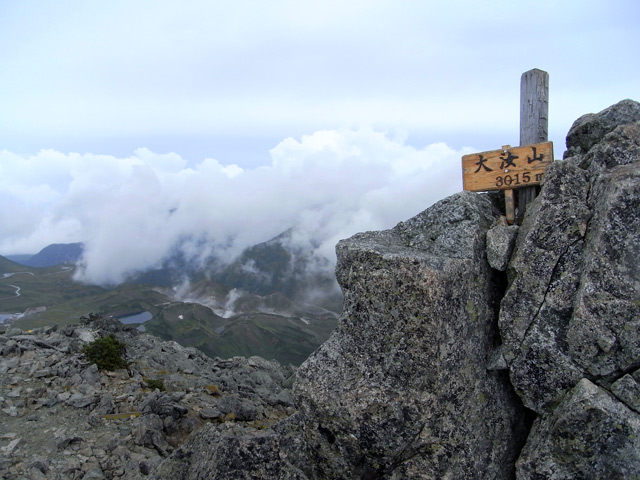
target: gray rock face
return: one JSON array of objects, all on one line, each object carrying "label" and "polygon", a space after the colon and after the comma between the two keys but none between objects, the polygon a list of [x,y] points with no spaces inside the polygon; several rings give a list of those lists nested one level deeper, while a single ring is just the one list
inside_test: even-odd
[{"label": "gray rock face", "polygon": [[311,476],[321,478],[512,478],[514,461],[522,441],[522,412],[504,373],[486,370],[487,354],[495,345],[498,333],[495,323],[498,301],[494,275],[485,258],[485,233],[498,215],[489,196],[464,193],[448,198],[390,231],[360,234],[338,244],[337,277],[345,296],[344,310],[337,332],[299,368],[294,388],[303,422],[303,432],[310,451]]},{"label": "gray rock face", "polygon": [[626,374],[611,385],[611,392],[620,400],[636,412],[640,413],[640,384],[637,379],[640,377],[640,371],[636,370],[633,375]]},{"label": "gray rock face", "polygon": [[153,478],[177,480],[205,480],[254,479],[307,480],[306,475],[291,463],[286,457],[286,448],[282,443],[285,438],[271,432],[259,433],[236,425],[225,428],[216,428],[208,424],[197,432],[192,441],[182,446],[153,472]]},{"label": "gray rock face", "polygon": [[584,478],[631,479],[640,477],[640,417],[614,398],[605,390],[586,379],[582,379],[566,396],[551,414],[536,420],[529,440],[518,461],[518,479],[532,479],[566,480]]},{"label": "gray rock face", "polygon": [[[528,407],[540,413],[547,412],[566,391],[574,387],[581,378],[587,377],[606,388],[640,361],[640,231],[640,154],[630,158],[629,151],[640,151],[640,122],[616,126],[605,123],[612,118],[629,118],[629,110],[640,116],[640,109],[626,101],[595,115],[581,119],[573,129],[582,145],[592,145],[586,153],[555,163],[548,168],[542,192],[527,212],[509,268],[511,283],[501,305],[500,328],[514,386]],[[615,155],[612,146],[625,143],[625,154]],[[584,131],[604,132],[600,139],[585,135]],[[599,127],[586,129],[586,121]],[[570,134],[568,144],[578,143]]]},{"label": "gray rock face", "polygon": [[574,125],[567,140],[571,152],[579,153],[549,167],[541,194],[527,211],[509,267],[510,285],[502,302],[499,321],[503,342],[502,351],[509,366],[512,382],[525,404],[539,414],[519,462],[518,478],[637,478],[639,465],[637,435],[640,388],[635,377],[640,358],[640,134],[640,104],[624,101],[598,114],[582,117]]},{"label": "gray rock face", "polygon": [[601,141],[607,134],[611,132],[619,126],[629,124],[640,120],[640,104],[635,101],[627,99],[620,102],[608,108],[597,114],[588,114],[584,115],[575,121],[570,130],[567,137],[567,151],[564,158],[586,153],[597,143]]},{"label": "gray rock face", "polygon": [[511,258],[513,250],[519,229],[519,225],[507,225],[505,217],[501,217],[501,220],[497,224],[487,231],[487,259],[490,266],[495,269],[501,271],[505,271]]}]

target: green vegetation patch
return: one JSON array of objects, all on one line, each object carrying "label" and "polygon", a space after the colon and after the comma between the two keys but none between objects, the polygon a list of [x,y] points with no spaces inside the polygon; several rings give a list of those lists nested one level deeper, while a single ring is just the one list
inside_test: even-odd
[{"label": "green vegetation patch", "polygon": [[114,335],[108,335],[89,343],[84,347],[83,352],[91,363],[95,363],[100,370],[106,370],[111,371],[127,367],[127,362],[122,358],[122,354],[125,348],[125,344],[116,339]]},{"label": "green vegetation patch", "polygon": [[163,380],[159,379],[152,379],[144,377],[143,376],[143,381],[144,381],[147,387],[153,390],[157,389],[160,391],[165,391],[165,388]]}]

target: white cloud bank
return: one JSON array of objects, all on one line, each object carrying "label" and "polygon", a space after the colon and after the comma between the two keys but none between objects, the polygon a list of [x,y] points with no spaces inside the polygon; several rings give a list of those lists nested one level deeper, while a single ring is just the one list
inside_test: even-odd
[{"label": "white cloud bank", "polygon": [[191,259],[203,259],[212,254],[226,262],[249,246],[269,239],[294,226],[295,240],[335,263],[334,248],[337,241],[360,231],[389,228],[421,211],[437,200],[461,189],[460,158],[472,150],[456,151],[441,143],[418,148],[407,145],[403,140],[368,128],[355,130],[319,131],[298,140],[289,137],[271,150],[272,164],[249,170],[207,158],[191,168],[178,154],[157,154],[143,148],[126,158],[89,154],[67,154],[45,149],[32,156],[20,156],[7,151],[0,151],[0,254],[34,253],[49,243],[86,242],[83,266],[77,277],[83,281],[101,284],[118,284],[132,273],[158,265],[178,247]]}]

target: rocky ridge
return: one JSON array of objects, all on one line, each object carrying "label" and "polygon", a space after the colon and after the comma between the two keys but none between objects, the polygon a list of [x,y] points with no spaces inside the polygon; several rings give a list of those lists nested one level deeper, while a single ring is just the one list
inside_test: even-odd
[{"label": "rocky ridge", "polygon": [[[52,327],[26,331],[11,328],[0,337],[0,477],[4,479],[132,479],[143,478],[193,432],[208,423],[223,431],[236,422],[260,430],[293,413],[293,397],[287,387],[294,370],[260,358],[211,359],[197,350],[143,334],[115,320],[95,317],[91,323],[60,328]],[[82,351],[87,342],[111,333],[126,345],[124,357],[129,367],[111,372],[98,370],[96,364],[89,363]]]}]

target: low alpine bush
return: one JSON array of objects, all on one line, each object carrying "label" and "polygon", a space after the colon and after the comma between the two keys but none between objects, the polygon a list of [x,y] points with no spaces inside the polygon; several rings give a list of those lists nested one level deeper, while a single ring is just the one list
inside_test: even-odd
[{"label": "low alpine bush", "polygon": [[127,367],[127,362],[122,358],[122,354],[126,345],[116,339],[114,335],[108,335],[89,343],[84,347],[83,352],[89,361],[96,364],[99,369],[110,371]]}]

